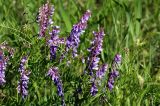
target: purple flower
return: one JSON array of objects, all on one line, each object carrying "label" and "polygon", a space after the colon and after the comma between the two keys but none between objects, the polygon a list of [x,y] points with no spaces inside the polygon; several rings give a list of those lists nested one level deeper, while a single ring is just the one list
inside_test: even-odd
[{"label": "purple flower", "polygon": [[90,43],[92,44],[90,48],[88,50],[90,53],[89,58],[88,56],[87,69],[89,69],[90,73],[90,75],[93,75],[93,70],[98,70],[98,65],[100,58],[98,56],[101,52],[102,50],[103,38],[105,34],[104,33],[103,29],[101,27],[100,32],[93,32],[94,36],[95,36],[93,41]]},{"label": "purple flower", "polygon": [[57,83],[59,79],[58,68],[56,66],[55,68],[53,67],[51,68],[50,68],[47,74],[47,76],[50,76],[52,80],[56,83]]},{"label": "purple flower", "polygon": [[[9,57],[12,57],[14,52],[14,49],[8,46],[7,43],[8,42],[4,42],[0,44],[0,85],[2,85],[6,82],[5,79],[5,72],[7,64],[8,60],[9,62]],[[9,54],[9,56],[5,56],[3,50],[6,50]]]},{"label": "purple flower", "polygon": [[20,63],[19,72],[22,73],[25,71],[25,65],[27,61],[27,56],[25,56],[23,57],[22,58]]},{"label": "purple flower", "polygon": [[121,55],[120,54],[116,54],[114,58],[112,66],[112,70],[109,74],[108,87],[110,91],[114,88],[114,83],[115,77],[116,79],[119,75],[119,72],[117,71],[118,69],[117,65],[120,65],[121,61]]},{"label": "purple flower", "polygon": [[87,22],[91,16],[91,14],[90,10],[87,10],[87,11],[82,17],[79,23],[78,23],[72,26],[74,27],[72,29],[70,35],[67,39],[66,44],[66,49],[67,53],[71,48],[72,50],[73,57],[77,56],[77,49],[80,42],[80,36],[84,31],[87,27]]},{"label": "purple flower", "polygon": [[118,64],[122,63],[121,62],[121,55],[120,54],[116,54],[114,58],[114,62]]},{"label": "purple flower", "polygon": [[96,73],[96,78],[102,79],[105,75],[106,70],[107,72],[108,65],[107,64],[103,64]]},{"label": "purple flower", "polygon": [[114,81],[117,76],[118,78],[119,72],[115,70],[114,70],[110,72],[109,77],[108,83],[108,87],[110,91],[114,88]]},{"label": "purple flower", "polygon": [[2,85],[6,82],[5,79],[5,71],[7,62],[6,61],[2,50],[0,50],[0,85]]},{"label": "purple flower", "polygon": [[112,65],[112,69],[115,70],[117,70],[118,67],[121,63],[121,55],[120,54],[116,54],[113,61]]},{"label": "purple flower", "polygon": [[28,93],[27,88],[28,90],[29,77],[28,77],[30,73],[30,72],[26,70],[25,65],[28,57],[27,56],[23,56],[23,58],[21,59],[19,71],[20,73],[20,81],[18,83],[18,88],[17,86],[18,93],[20,93],[21,94],[23,99],[28,95]]},{"label": "purple flower", "polygon": [[50,76],[52,80],[55,84],[57,87],[58,95],[62,97],[62,105],[65,106],[64,97],[63,88],[62,87],[62,83],[60,79],[60,76],[58,72],[58,68],[56,67],[51,67],[48,72],[47,75],[48,76]]},{"label": "purple flower", "polygon": [[90,91],[92,96],[95,96],[97,94],[98,90],[98,89],[94,82],[93,81],[92,86]]},{"label": "purple flower", "polygon": [[18,85],[17,89],[19,94],[21,94],[23,99],[28,95],[28,91],[27,88],[28,90],[29,77],[28,77],[30,73],[31,72],[23,71],[24,72],[20,73],[21,75],[19,83],[18,81]]},{"label": "purple flower", "polygon": [[52,20],[52,16],[54,12],[54,8],[53,5],[50,5],[49,2],[45,4],[41,7],[40,7],[39,11],[39,15],[37,21],[39,24],[40,29],[39,34],[40,37],[44,37],[45,35],[46,29],[47,29],[49,25],[53,23]]},{"label": "purple flower", "polygon": [[64,39],[63,38],[59,38],[58,33],[59,35],[60,29],[59,31],[59,26],[54,26],[52,32],[49,33],[50,35],[51,36],[49,41],[48,42],[48,43],[50,47],[50,58],[51,60],[56,58],[56,52],[58,48],[59,44],[63,44],[64,43]]}]

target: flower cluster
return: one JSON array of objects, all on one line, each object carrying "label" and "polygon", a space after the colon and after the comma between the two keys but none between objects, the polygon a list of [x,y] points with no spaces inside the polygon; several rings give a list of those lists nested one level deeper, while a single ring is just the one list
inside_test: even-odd
[{"label": "flower cluster", "polygon": [[[5,79],[5,70],[7,66],[7,62],[8,62],[10,57],[13,57],[14,51],[14,49],[8,46],[7,43],[8,42],[4,42],[0,44],[0,85],[2,85],[6,82]],[[5,56],[4,54],[4,50],[6,50],[9,54],[9,56]]]},{"label": "flower cluster", "polygon": [[120,65],[121,61],[121,55],[117,54],[116,54],[114,58],[114,60],[112,66],[112,70],[109,74],[108,87],[110,91],[112,90],[114,86],[114,82],[115,78],[117,78],[119,76],[119,72],[117,71],[118,69],[117,65]]},{"label": "flower cluster", "polygon": [[46,30],[49,25],[53,23],[52,20],[52,16],[54,12],[54,8],[52,4],[51,6],[49,3],[44,4],[41,8],[40,6],[39,13],[37,21],[39,24],[40,29],[39,34],[40,37],[44,37],[45,35]]},{"label": "flower cluster", "polygon": [[55,84],[57,87],[58,94],[61,98],[62,96],[62,105],[64,106],[65,105],[64,96],[62,85],[62,83],[60,79],[60,76],[58,72],[58,68],[56,67],[51,67],[48,72],[47,75],[48,76],[50,76],[52,80]]},{"label": "flower cluster", "polygon": [[101,28],[100,32],[93,32],[94,36],[95,36],[93,41],[90,43],[92,43],[91,47],[87,50],[90,52],[89,58],[88,56],[87,68],[90,72],[91,77],[93,74],[93,70],[97,70],[96,71],[98,70],[98,65],[100,58],[97,56],[101,53],[102,49],[102,45],[103,41],[104,34],[105,36],[103,29]]},{"label": "flower cluster", "polygon": [[25,69],[25,65],[27,60],[27,56],[24,56],[21,60],[19,71],[20,73],[20,81],[18,83],[18,88],[17,86],[18,93],[20,93],[21,94],[23,99],[28,95],[28,91],[27,88],[28,90],[29,77],[28,77],[30,73],[30,72]]},{"label": "flower cluster", "polygon": [[21,75],[19,83],[18,81],[18,85],[17,89],[19,94],[21,94],[23,99],[28,95],[28,92],[27,88],[28,90],[29,77],[28,77],[30,73],[31,72],[26,71],[22,71],[24,72],[20,73]]},{"label": "flower cluster", "polygon": [[59,44],[63,44],[65,42],[63,38],[59,38],[58,33],[59,35],[60,29],[59,31],[59,26],[54,26],[52,30],[53,31],[49,33],[51,37],[50,36],[50,40],[48,40],[48,44],[50,47],[50,58],[51,60],[56,58],[56,52],[58,48]]},{"label": "flower cluster", "polygon": [[108,87],[110,91],[113,89],[114,85],[114,80],[117,76],[118,78],[119,72],[115,70],[114,70],[109,73],[109,74]]},{"label": "flower cluster", "polygon": [[100,67],[99,68],[96,72],[96,76],[94,77],[93,75],[91,81],[92,82],[92,86],[90,91],[92,96],[96,95],[98,91],[97,84],[97,82],[100,86],[101,84],[101,79],[105,76],[108,66],[107,64],[104,64]]},{"label": "flower cluster", "polygon": [[0,48],[0,85],[2,85],[6,82],[5,79],[5,73],[6,65],[7,63],[2,50]]},{"label": "flower cluster", "polygon": [[94,81],[92,84],[91,90],[90,91],[92,96],[96,95],[98,91],[98,89]]},{"label": "flower cluster", "polygon": [[17,70],[21,73],[23,73],[25,70],[25,65],[27,61],[27,56],[24,56],[21,60],[19,70]]},{"label": "flower cluster", "polygon": [[74,27],[72,29],[70,35],[67,39],[66,44],[66,51],[70,50],[71,48],[72,50],[73,57],[77,56],[77,49],[80,42],[80,36],[84,31],[87,27],[87,22],[91,16],[91,14],[90,10],[87,10],[87,11],[82,17],[79,23],[78,23],[72,26]]},{"label": "flower cluster", "polygon": [[[101,28],[99,32],[93,32],[94,36],[94,38],[92,42],[91,43],[91,47],[87,50],[90,52],[89,56],[87,60],[87,66],[85,71],[88,70],[89,70],[89,74],[92,76],[91,80],[92,86],[90,91],[92,96],[94,96],[98,91],[98,89],[96,85],[97,79],[98,81],[102,79],[102,77],[104,77],[106,71],[108,66],[107,64],[103,64],[100,68],[98,64],[100,60],[100,58],[98,57],[102,50],[103,38],[105,34],[104,33],[103,29]],[[96,71],[96,75],[94,77],[94,70]]]},{"label": "flower cluster", "polygon": [[96,73],[96,78],[102,79],[105,75],[106,70],[107,72],[108,65],[107,64],[103,64],[98,70]]},{"label": "flower cluster", "polygon": [[121,55],[120,54],[116,54],[113,61],[112,67],[115,69],[117,68],[117,65],[118,67],[121,63]]}]

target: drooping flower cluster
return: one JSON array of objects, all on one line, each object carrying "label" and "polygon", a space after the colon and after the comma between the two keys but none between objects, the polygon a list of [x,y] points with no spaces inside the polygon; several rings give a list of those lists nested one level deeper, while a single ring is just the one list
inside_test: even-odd
[{"label": "drooping flower cluster", "polygon": [[79,45],[80,41],[80,35],[84,32],[87,27],[87,22],[91,16],[91,14],[90,10],[87,10],[87,11],[82,17],[79,23],[78,23],[72,26],[74,27],[72,29],[70,35],[67,39],[66,44],[66,51],[69,51],[71,48],[72,50],[73,57],[77,56],[77,49]]},{"label": "drooping flower cluster", "polygon": [[40,29],[39,27],[40,32],[39,30],[39,35],[40,37],[44,37],[45,35],[46,30],[50,24],[51,25],[53,23],[52,20],[52,16],[54,12],[54,8],[53,5],[50,5],[49,2],[45,4],[41,7],[40,6],[39,13],[37,21],[39,24]]},{"label": "drooping flower cluster", "polygon": [[121,61],[121,55],[117,54],[116,54],[114,58],[112,66],[112,70],[109,74],[108,85],[109,90],[111,91],[114,87],[114,83],[115,77],[116,79],[119,75],[118,69],[118,65],[120,65]]},{"label": "drooping flower cluster", "polygon": [[59,38],[58,33],[59,35],[60,29],[59,31],[59,26],[54,26],[52,30],[53,31],[49,33],[50,35],[51,36],[49,41],[48,42],[48,43],[50,47],[50,58],[51,60],[56,58],[56,52],[58,48],[59,44],[63,44],[64,43],[64,39],[63,38]]},{"label": "drooping flower cluster", "polygon": [[58,68],[56,67],[51,67],[48,72],[47,75],[48,76],[50,76],[52,80],[55,84],[57,87],[58,94],[61,98],[62,96],[62,105],[65,106],[64,95],[63,91],[62,84],[59,73],[58,72]]},{"label": "drooping flower cluster", "polygon": [[91,72],[89,73],[92,77],[93,73],[93,70],[97,70],[96,71],[98,70],[98,65],[100,58],[98,56],[101,52],[102,51],[102,47],[103,39],[104,35],[105,35],[103,30],[101,27],[100,32],[93,32],[94,36],[95,36],[93,41],[91,42],[92,44],[90,48],[88,50],[90,53],[89,58],[88,56],[87,69]]},{"label": "drooping flower cluster", "polygon": [[19,71],[20,73],[20,82],[19,80],[17,89],[19,94],[21,94],[23,99],[28,95],[28,91],[27,88],[28,90],[29,77],[28,77],[30,73],[30,72],[26,70],[25,65],[27,60],[27,56],[24,56],[21,60]]},{"label": "drooping flower cluster", "polygon": [[2,85],[6,82],[5,79],[5,73],[6,65],[7,63],[2,50],[0,48],[0,85]]}]

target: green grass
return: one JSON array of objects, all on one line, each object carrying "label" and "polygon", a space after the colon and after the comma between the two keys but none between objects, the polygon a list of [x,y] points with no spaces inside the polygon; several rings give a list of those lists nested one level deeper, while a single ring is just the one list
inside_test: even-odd
[{"label": "green grass", "polygon": [[[160,24],[160,1],[158,0],[66,0],[51,0],[51,2],[55,7],[55,12],[53,16],[54,25],[59,25],[61,30],[60,35],[62,37],[68,37],[73,24],[77,23],[84,12],[89,8],[92,12],[92,16],[88,23],[88,27],[84,34],[81,37],[81,42],[78,51],[79,57],[74,59],[72,59],[70,54],[68,59],[72,62],[69,67],[66,64],[67,60],[65,59],[62,63],[58,64],[58,60],[50,62],[49,59],[49,48],[45,46],[45,39],[37,39],[38,35],[38,24],[35,22],[39,7],[46,2],[41,0],[0,0],[0,42],[6,41],[15,51],[14,57],[9,61],[6,72],[6,84],[0,87],[0,105],[39,105],[43,106],[56,105],[60,105],[60,99],[56,92],[56,87],[49,78],[45,76],[50,66],[53,65],[59,67],[61,77],[63,84],[65,96],[65,99],[67,106],[77,105],[86,106],[112,106],[122,105],[129,106],[156,106],[160,105]],[[79,77],[85,66],[79,58],[84,57],[88,55],[87,49],[90,45],[90,41],[93,39],[92,31],[98,31],[99,27],[104,27],[105,35],[103,46],[103,51],[100,56],[102,61],[111,64],[113,58],[116,53],[122,54],[122,64],[120,68],[120,77],[116,80],[114,89],[111,93],[107,88],[104,92],[100,91],[94,98],[89,94],[90,88],[89,82],[85,82],[83,86],[83,90],[82,94],[79,94],[77,100],[74,92],[78,85]],[[20,59],[22,56],[29,53],[30,54],[27,67],[31,71],[29,87],[29,96],[23,101],[16,91],[19,78],[20,77],[18,71]],[[57,53],[59,58],[63,50],[63,44]],[[87,75],[84,79],[84,81],[87,81]],[[108,78],[107,74],[105,78]],[[103,81],[106,83],[107,80]]]}]

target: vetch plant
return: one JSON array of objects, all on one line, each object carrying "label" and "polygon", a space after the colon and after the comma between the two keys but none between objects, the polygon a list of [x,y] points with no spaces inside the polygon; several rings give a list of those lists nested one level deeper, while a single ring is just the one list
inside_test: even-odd
[{"label": "vetch plant", "polygon": [[102,50],[103,38],[105,34],[104,33],[103,29],[101,27],[100,32],[93,32],[94,36],[94,38],[92,42],[91,43],[91,47],[87,50],[90,52],[89,56],[87,60],[87,67],[85,71],[88,70],[89,70],[89,74],[92,76],[93,75],[93,71],[97,71],[98,69],[99,64],[98,66],[98,64],[100,60],[100,58],[98,57]]},{"label": "vetch plant", "polygon": [[57,88],[58,95],[62,98],[62,106],[65,106],[64,93],[63,94],[62,82],[60,78],[59,71],[58,73],[58,68],[56,67],[51,67],[48,72],[47,75],[47,76],[51,77],[52,81],[53,81]]},{"label": "vetch plant", "polygon": [[[8,62],[10,57],[13,57],[14,50],[10,47],[5,44],[7,42],[0,44],[0,85],[4,85],[6,83],[5,76],[5,72],[7,65]],[[9,56],[5,56],[4,53],[4,52],[6,49],[9,54]]]},{"label": "vetch plant", "polygon": [[[44,90],[39,82],[33,82],[33,88],[28,88],[29,80],[29,76],[31,72],[26,69],[28,59],[28,55],[22,57],[20,63],[19,69],[18,70],[20,77],[17,88],[17,92],[21,95],[23,102],[28,100],[25,98],[29,95],[34,98],[40,98],[40,92],[42,92],[43,96],[46,96],[44,101],[46,102],[52,101],[56,102],[61,98],[61,105],[64,106],[68,105],[68,103],[75,101],[76,105],[85,99],[85,95],[91,94],[88,96],[92,98],[92,97],[101,92],[101,88],[108,85],[109,91],[113,90],[115,78],[119,76],[118,67],[121,63],[121,55],[117,54],[114,59],[112,65],[112,69],[110,73],[109,72],[109,77],[107,75],[107,71],[109,64],[105,61],[101,62],[101,53],[103,49],[103,44],[105,33],[103,28],[99,28],[98,32],[93,31],[93,36],[94,34],[93,40],[89,41],[91,45],[90,44],[90,48],[87,49],[85,48],[86,55],[88,49],[88,54],[87,56],[83,55],[84,56],[78,55],[78,51],[80,43],[80,38],[87,28],[88,22],[91,16],[91,11],[89,10],[86,11],[77,24],[74,24],[68,37],[64,38],[59,37],[60,31],[60,26],[53,25],[52,16],[54,12],[54,7],[48,2],[39,8],[39,13],[37,21],[38,23],[39,31],[38,33],[40,38],[44,37],[45,42],[42,43],[43,39],[37,39],[32,38],[36,41],[31,42],[32,51],[29,47],[25,52],[23,47],[17,52],[22,51],[24,54],[29,51],[31,55],[30,56],[30,60],[28,66],[32,67],[32,71],[33,75],[39,75],[35,78],[42,79],[45,84],[45,80],[42,67],[46,70],[47,66],[51,66],[48,71],[46,76],[50,77],[56,87],[58,97],[50,97],[54,95],[47,94],[48,90],[46,89]],[[6,61],[3,53],[0,49],[0,85],[2,85],[6,82],[5,79],[5,75]],[[57,50],[62,52],[61,56],[59,61],[57,61]],[[36,89],[36,95],[32,96],[32,92],[29,93],[29,89]],[[108,81],[106,85],[103,80],[104,80],[108,77]],[[48,53],[50,53],[50,59],[46,58]],[[34,51],[34,47],[37,47],[36,52]],[[60,74],[59,69],[63,69]],[[64,62],[60,61],[65,58]],[[70,61],[72,57],[74,61]],[[39,52],[43,49],[44,52]],[[38,41],[41,43],[34,43]],[[60,47],[62,43],[64,46]],[[74,57],[78,56],[78,58],[74,58]],[[87,57],[86,61],[84,57]],[[77,70],[71,70],[75,68]],[[71,98],[72,95],[74,99]],[[73,56],[71,57],[67,55]],[[66,85],[66,81],[68,81]],[[49,95],[49,99],[47,98]],[[24,40],[26,39],[21,39]],[[35,77],[30,77],[33,78]],[[38,90],[39,87],[39,92]]]},{"label": "vetch plant", "polygon": [[92,82],[91,90],[90,91],[92,96],[95,96],[97,94],[98,90],[97,85],[96,87],[95,82]]},{"label": "vetch plant", "polygon": [[76,57],[77,55],[77,49],[79,45],[80,41],[80,37],[87,27],[87,23],[90,17],[91,17],[91,13],[90,10],[87,10],[86,12],[82,17],[79,23],[75,24],[72,29],[69,37],[67,37],[66,44],[66,52],[68,52],[71,48],[72,52],[73,57]]},{"label": "vetch plant", "polygon": [[43,5],[43,6],[39,8],[39,13],[37,21],[39,24],[39,37],[45,37],[45,35],[46,31],[49,26],[49,25],[53,24],[52,17],[52,16],[54,12],[54,8],[52,4],[51,6],[49,2]]},{"label": "vetch plant", "polygon": [[27,97],[28,93],[28,89],[29,77],[30,72],[26,70],[25,65],[27,61],[27,58],[29,57],[25,56],[21,59],[21,61],[19,70],[20,74],[20,82],[19,80],[17,89],[19,94],[21,94],[23,99],[26,97]]},{"label": "vetch plant", "polygon": [[60,44],[64,44],[65,42],[63,38],[59,38],[58,33],[59,35],[60,29],[59,31],[59,26],[54,26],[52,30],[49,34],[50,34],[50,39],[48,40],[48,44],[50,47],[50,60],[57,58],[56,57],[56,52],[58,48],[58,47]]},{"label": "vetch plant", "polygon": [[5,58],[4,55],[3,51],[0,49],[0,85],[2,85],[6,82],[5,77],[5,73],[6,65],[7,63]]},{"label": "vetch plant", "polygon": [[111,92],[114,87],[114,82],[115,78],[117,78],[119,76],[118,67],[120,65],[121,61],[121,55],[120,54],[116,54],[114,58],[112,66],[112,70],[109,74],[108,85],[108,87]]}]

